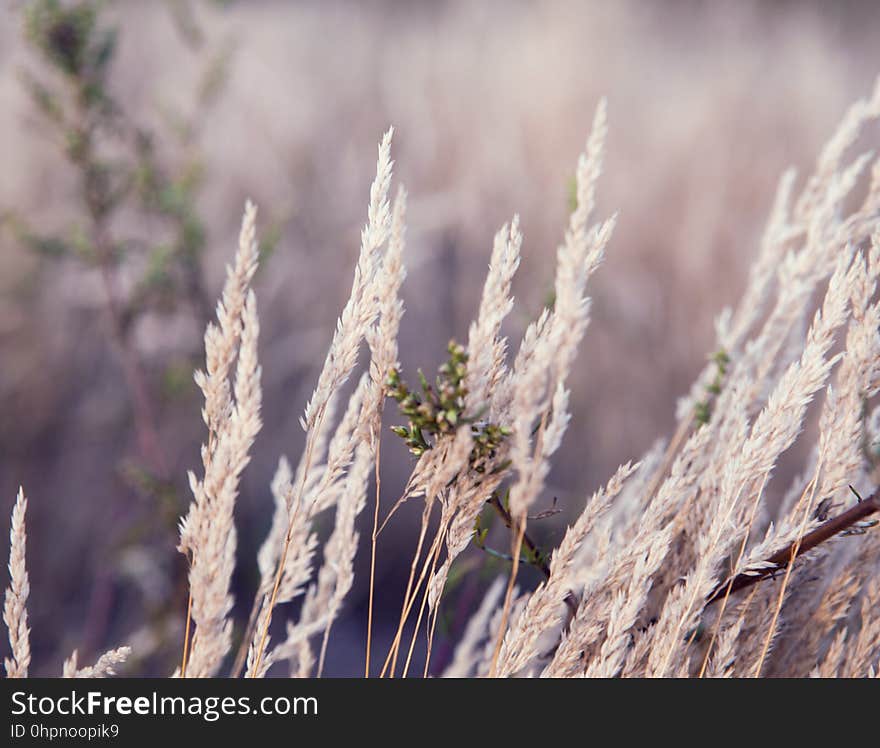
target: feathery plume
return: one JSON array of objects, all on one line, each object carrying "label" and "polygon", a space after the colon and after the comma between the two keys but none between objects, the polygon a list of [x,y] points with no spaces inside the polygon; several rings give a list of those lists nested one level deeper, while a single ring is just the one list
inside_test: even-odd
[{"label": "feathery plume", "polygon": [[3,618],[7,628],[12,656],[4,661],[7,678],[27,678],[31,656],[29,638],[30,630],[28,625],[27,604],[29,593],[29,581],[25,563],[26,537],[25,517],[27,506],[27,500],[20,486],[11,517],[9,570],[10,584],[6,591]]},{"label": "feathery plume", "polygon": [[[230,588],[235,562],[236,536],[233,513],[241,474],[249,461],[249,451],[260,428],[261,391],[257,347],[259,328],[255,295],[248,287],[255,271],[258,253],[255,232],[256,209],[249,201],[246,206],[235,264],[228,269],[222,300],[218,306],[218,325],[209,324],[205,337],[207,374],[197,374],[196,379],[205,397],[205,420],[208,427],[208,442],[202,448],[204,477],[200,480],[190,471],[189,482],[194,498],[187,516],[181,523],[180,551],[190,556],[191,617],[195,627],[188,659],[182,668],[183,676],[210,677],[216,674],[231,646],[232,621],[228,619],[233,603]],[[234,383],[229,382],[230,367],[237,355]]]},{"label": "feathery plume", "polygon": [[65,662],[63,668],[63,678],[105,678],[115,676],[117,666],[125,662],[131,651],[130,647],[125,646],[103,653],[92,667],[78,668],[78,653],[76,649]]}]

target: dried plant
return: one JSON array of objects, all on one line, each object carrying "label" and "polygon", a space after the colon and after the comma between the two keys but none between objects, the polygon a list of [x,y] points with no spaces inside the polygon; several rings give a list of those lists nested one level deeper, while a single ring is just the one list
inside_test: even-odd
[{"label": "dried plant", "polygon": [[13,511],[10,532],[10,556],[9,563],[10,585],[6,590],[3,619],[8,629],[12,657],[4,661],[7,677],[26,678],[31,657],[29,640],[30,630],[28,626],[27,603],[30,587],[25,561],[26,537],[25,515],[28,504],[23,491],[20,487]]},{"label": "dried plant", "polygon": [[[428,676],[439,615],[456,564],[470,545],[487,548],[482,512],[496,512],[507,532],[509,566],[492,584],[466,624],[446,676],[640,677],[871,676],[878,672],[880,543],[873,529],[880,504],[876,482],[877,396],[880,391],[880,164],[871,153],[850,159],[850,151],[865,128],[880,118],[880,79],[872,95],[854,104],[818,159],[815,171],[795,196],[795,175],[785,174],[741,303],[719,315],[717,347],[679,408],[677,431],[636,463],[627,462],[588,500],[555,549],[541,549],[529,535],[530,510],[543,502],[550,465],[569,424],[569,375],[589,321],[588,284],[604,258],[617,218],[593,221],[607,127],[605,102],[600,103],[576,173],[575,204],[557,258],[554,300],[525,331],[512,361],[500,327],[512,308],[511,284],[524,244],[516,217],[495,236],[486,284],[466,347],[452,342],[434,383],[420,372],[421,394],[406,385],[397,359],[404,263],[404,191],[391,205],[391,130],[382,138],[354,280],[302,422],[307,441],[296,467],[282,456],[272,487],[275,505],[271,528],[259,555],[260,580],[230,673],[262,678],[284,663],[292,676],[321,676],[335,621],[351,588],[360,538],[356,521],[367,504],[372,474],[376,475],[371,574],[387,526],[403,503],[422,498],[422,516],[396,632],[379,668],[371,667],[371,636],[365,631],[367,675],[408,676],[420,641],[427,647],[423,674]],[[190,601],[179,677],[208,677],[223,673],[233,646],[231,581],[236,545],[234,510],[241,475],[260,425],[257,301],[250,286],[257,264],[256,209],[247,204],[235,263],[229,267],[216,318],[205,334],[206,366],[195,378],[205,398],[201,477],[190,474],[193,502],[181,525],[180,549],[190,558]],[[10,633],[9,675],[26,675],[29,661],[23,493],[19,494],[12,520],[11,580],[4,616]],[[385,397],[394,399],[406,424],[390,426],[415,457],[411,476],[396,502],[382,497],[378,474]],[[812,407],[819,411],[817,434],[803,475],[774,512],[767,491],[780,459],[804,434]],[[109,675],[128,653],[124,648],[105,653],[92,668],[77,669],[76,652],[64,667],[65,676]],[[336,515],[318,564],[316,517],[331,510]],[[539,567],[543,578],[533,590],[518,585],[520,561]],[[365,342],[371,358],[345,403],[345,385],[355,372]],[[301,596],[297,617],[280,606]]]}]

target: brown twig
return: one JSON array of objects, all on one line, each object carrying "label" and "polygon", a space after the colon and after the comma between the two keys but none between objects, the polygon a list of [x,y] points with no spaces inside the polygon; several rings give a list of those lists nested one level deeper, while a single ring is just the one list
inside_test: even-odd
[{"label": "brown twig", "polygon": [[875,513],[880,512],[880,489],[877,489],[870,497],[856,504],[848,510],[824,523],[770,556],[766,560],[767,567],[756,571],[752,574],[741,573],[718,584],[707,599],[706,606],[722,599],[727,593],[731,594],[749,587],[774,574],[790,562],[793,554],[801,555],[851,527],[858,522]]},{"label": "brown twig", "polygon": [[[546,579],[550,579],[550,568],[538,546],[530,537],[526,531],[523,534],[522,546],[527,550],[527,557],[532,565],[539,569]],[[509,512],[504,506],[497,493],[494,491],[488,502],[495,510],[505,525],[510,530],[514,530],[514,525],[513,520]]]},{"label": "brown twig", "polygon": [[107,195],[93,185],[91,175],[100,170],[94,141],[97,124],[93,121],[84,96],[77,96],[77,113],[78,123],[75,129],[82,142],[77,153],[69,157],[80,174],[83,201],[90,221],[89,238],[94,248],[105,296],[104,312],[109,322],[111,343],[120,361],[126,386],[131,400],[135,429],[141,454],[155,475],[165,481],[168,477],[168,463],[155,422],[155,411],[142,361],[135,350],[129,333],[130,327],[125,318],[125,311],[118,297],[114,268],[114,257],[116,246],[108,227],[110,208]]},{"label": "brown twig", "polygon": [[[539,546],[531,539],[527,532],[523,532],[521,547],[525,547],[527,551],[527,559],[530,564],[540,570],[544,577],[549,580],[551,573],[550,567],[545,556],[540,550]],[[515,530],[512,517],[497,494],[493,492],[492,496],[488,502],[497,512],[507,528],[511,531]],[[569,621],[576,616],[578,607],[574,594],[568,593],[564,601],[571,617]],[[513,561],[512,556],[509,560]]]},{"label": "brown twig", "polygon": [[164,481],[168,476],[167,461],[154,419],[154,409],[143,368],[127,336],[115,292],[110,267],[105,261],[101,260],[100,269],[106,297],[105,313],[108,319],[111,333],[110,340],[118,356],[125,382],[131,398],[135,429],[141,454],[148,463],[152,472]]}]

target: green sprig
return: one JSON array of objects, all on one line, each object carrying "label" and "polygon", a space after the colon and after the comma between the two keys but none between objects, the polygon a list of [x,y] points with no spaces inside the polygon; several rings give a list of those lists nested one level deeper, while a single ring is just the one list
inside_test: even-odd
[{"label": "green sprig", "polygon": [[397,368],[389,371],[386,381],[387,394],[398,403],[400,413],[408,419],[407,426],[391,426],[392,432],[401,437],[414,455],[420,456],[433,447],[439,439],[453,433],[460,425],[469,424],[474,442],[469,461],[471,468],[479,472],[485,472],[488,467],[488,461],[494,457],[498,449],[511,431],[506,427],[480,420],[481,412],[471,414],[465,413],[466,388],[464,384],[467,371],[468,354],[463,346],[451,340],[447,346],[448,358],[440,367],[433,383],[429,381],[422,371],[418,370],[421,392],[412,391],[402,379]]}]

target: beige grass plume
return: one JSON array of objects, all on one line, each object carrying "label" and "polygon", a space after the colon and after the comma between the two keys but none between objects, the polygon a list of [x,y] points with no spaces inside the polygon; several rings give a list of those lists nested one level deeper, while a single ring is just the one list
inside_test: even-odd
[{"label": "beige grass plume", "polygon": [[[203,476],[200,480],[190,471],[189,480],[194,498],[188,514],[181,523],[180,550],[190,556],[191,619],[195,628],[190,645],[185,641],[181,674],[190,677],[210,677],[217,673],[231,646],[232,621],[228,617],[233,605],[230,589],[235,563],[236,535],[234,521],[234,509],[241,474],[250,459],[249,451],[260,428],[261,389],[257,347],[259,328],[255,296],[249,286],[257,267],[256,207],[248,201],[245,209],[238,249],[233,266],[228,268],[222,298],[217,309],[217,324],[210,323],[205,334],[206,371],[196,373],[196,381],[205,396],[203,416],[208,429],[208,441],[202,446]],[[236,364],[233,383],[229,378],[233,360]]]},{"label": "beige grass plume", "polygon": [[28,625],[27,604],[30,589],[25,560],[26,542],[26,531],[25,518],[27,502],[22,488],[19,488],[11,519],[9,564],[10,584],[6,591],[3,618],[7,628],[12,657],[5,660],[5,669],[8,678],[27,678],[31,656],[29,638],[30,630]]}]

